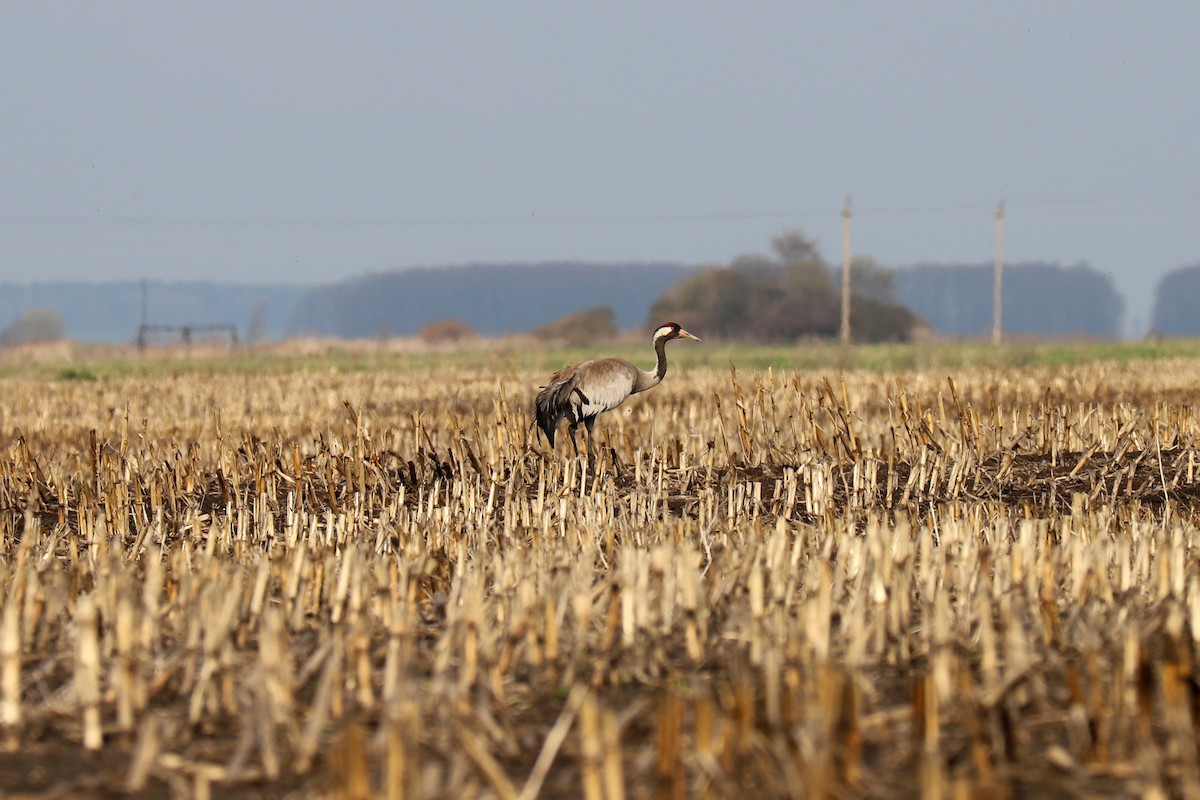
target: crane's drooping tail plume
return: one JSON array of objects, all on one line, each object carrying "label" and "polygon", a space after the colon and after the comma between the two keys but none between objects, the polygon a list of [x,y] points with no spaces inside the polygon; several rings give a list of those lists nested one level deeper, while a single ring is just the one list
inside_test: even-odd
[{"label": "crane's drooping tail plume", "polygon": [[576,404],[587,403],[587,398],[577,389],[578,375],[569,375],[560,380],[555,380],[561,373],[557,373],[536,397],[535,404],[535,416],[540,432],[545,435],[551,447],[554,447],[556,429],[559,423],[565,416],[574,428],[580,421],[573,415],[572,400],[572,393],[577,393]]},{"label": "crane's drooping tail plume", "polygon": [[653,388],[661,382],[667,371],[665,348],[666,342],[676,338],[699,339],[672,322],[660,326],[652,336],[657,359],[655,371],[645,371],[628,361],[617,358],[596,359],[565,367],[554,374],[535,399],[535,420],[540,432],[545,435],[552,449],[558,424],[565,418],[568,422],[573,447],[578,455],[575,432],[579,424],[584,424],[588,438],[588,457],[592,460],[592,430],[597,416],[618,406],[631,395]]}]

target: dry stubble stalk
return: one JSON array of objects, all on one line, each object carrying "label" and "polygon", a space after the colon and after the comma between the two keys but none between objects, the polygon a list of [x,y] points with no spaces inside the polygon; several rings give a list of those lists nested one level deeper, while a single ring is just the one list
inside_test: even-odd
[{"label": "dry stubble stalk", "polygon": [[[935,793],[954,787],[1003,787],[1002,775],[1022,774],[1073,791],[1138,785],[1152,764],[1191,788],[1198,783],[1183,713],[1200,633],[1195,490],[1196,423],[1184,399],[1200,371],[1187,364],[1060,370],[972,368],[946,373],[812,375],[678,369],[664,385],[601,421],[601,467],[591,479],[571,460],[524,449],[527,422],[505,398],[525,397],[538,375],[461,372],[450,394],[439,379],[412,373],[223,375],[12,384],[0,465],[5,557],[0,563],[0,724],[105,748],[103,720],[139,734],[129,786],[175,774],[198,788],[285,773],[290,762],[328,779],[328,747],[349,718],[362,727],[338,786],[405,798],[454,786],[517,794],[530,766],[520,753],[548,742],[564,685],[587,685],[574,738],[564,737],[538,777],[547,790],[584,785],[593,796],[621,797],[628,785],[710,795],[751,780],[765,797],[786,795],[798,775],[813,774],[844,792],[886,784]],[[950,763],[945,743],[968,741],[971,758]],[[1079,772],[1064,778],[1061,741]],[[1052,687],[1079,684],[1065,702]]]}]

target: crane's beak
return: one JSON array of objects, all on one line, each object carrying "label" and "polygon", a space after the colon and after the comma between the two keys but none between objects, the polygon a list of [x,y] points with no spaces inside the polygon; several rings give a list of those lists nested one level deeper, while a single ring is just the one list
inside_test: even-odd
[{"label": "crane's beak", "polygon": [[698,337],[696,336],[681,328],[680,328],[678,336],[681,338],[685,338],[697,341],[703,341]]}]

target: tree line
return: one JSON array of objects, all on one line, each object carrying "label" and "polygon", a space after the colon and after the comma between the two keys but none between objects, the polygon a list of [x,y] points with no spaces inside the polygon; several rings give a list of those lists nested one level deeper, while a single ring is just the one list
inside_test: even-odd
[{"label": "tree line", "polygon": [[1156,289],[1151,328],[1151,334],[1169,336],[1200,336],[1200,314],[1196,313],[1200,305],[1200,263],[1193,265],[1181,267],[1163,276]]},{"label": "tree line", "polygon": [[608,306],[616,310],[615,324],[626,329],[641,325],[652,303],[669,286],[689,274],[692,268],[669,263],[605,264],[574,262],[550,262],[531,264],[478,264],[449,267],[424,267],[390,271],[309,289],[292,314],[289,330],[293,334],[318,333],[353,338],[414,334],[452,318],[485,335],[525,333],[540,325],[551,324],[565,314],[586,307]]},{"label": "tree line", "polygon": [[[1120,336],[1124,302],[1110,277],[1085,264],[1066,266],[1042,262],[1007,264],[1003,270],[1002,327],[1006,336],[1115,338]],[[979,338],[988,335],[993,325],[994,286],[994,264],[925,264],[896,271],[894,285],[898,300],[923,318],[940,335]]]},{"label": "tree line", "polygon": [[[457,341],[477,335],[532,333],[540,338],[583,344],[634,329],[648,330],[671,319],[712,338],[753,342],[778,342],[837,337],[840,320],[840,266],[827,263],[812,240],[798,230],[776,236],[767,254],[752,254],[705,267],[665,263],[606,264],[563,262],[407,269],[377,273],[318,287],[222,285],[154,282],[150,286],[150,321],[160,323],[233,322],[245,341],[309,334],[352,338],[415,334],[431,342]],[[993,266],[989,264],[923,264],[898,270],[885,267],[866,255],[852,261],[851,329],[856,341],[904,341],[928,333],[942,337],[984,338],[992,323]],[[1087,266],[1035,262],[1005,265],[1003,328],[1006,336],[1118,338],[1124,304],[1110,277]],[[132,341],[140,297],[136,282],[107,284],[45,284],[14,286],[0,294],[0,344],[68,337],[86,341]],[[1169,336],[1200,336],[1200,263],[1171,271],[1158,282],[1151,332]]]}]

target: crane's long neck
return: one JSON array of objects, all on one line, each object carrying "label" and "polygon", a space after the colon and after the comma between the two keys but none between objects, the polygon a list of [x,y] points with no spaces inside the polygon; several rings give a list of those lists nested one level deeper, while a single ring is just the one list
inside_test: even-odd
[{"label": "crane's long neck", "polygon": [[656,366],[655,371],[641,371],[632,393],[644,391],[657,386],[665,377],[667,370],[667,361],[665,352],[666,338],[655,338]]}]

